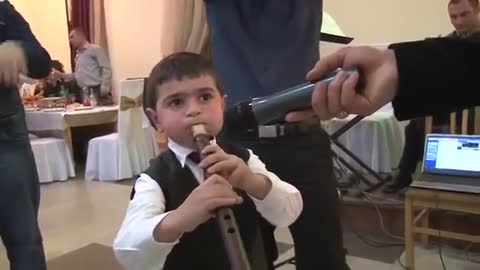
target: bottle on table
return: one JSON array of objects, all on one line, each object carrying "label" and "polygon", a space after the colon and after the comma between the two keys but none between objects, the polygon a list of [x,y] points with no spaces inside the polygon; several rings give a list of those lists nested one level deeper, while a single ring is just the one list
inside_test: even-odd
[{"label": "bottle on table", "polygon": [[83,90],[83,105],[86,106],[91,106],[90,99],[90,89],[87,87],[85,87],[81,90]]},{"label": "bottle on table", "polygon": [[90,104],[90,105],[94,107],[97,106],[97,100],[94,92],[93,89],[91,89],[89,98]]}]

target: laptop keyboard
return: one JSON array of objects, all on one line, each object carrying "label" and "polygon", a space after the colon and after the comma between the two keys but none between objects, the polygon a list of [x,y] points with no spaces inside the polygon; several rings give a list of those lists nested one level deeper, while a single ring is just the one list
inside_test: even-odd
[{"label": "laptop keyboard", "polygon": [[459,185],[476,186],[480,186],[480,177],[468,177],[458,176],[442,175],[428,174],[424,174],[420,177],[419,181],[423,181],[440,183],[451,184]]}]

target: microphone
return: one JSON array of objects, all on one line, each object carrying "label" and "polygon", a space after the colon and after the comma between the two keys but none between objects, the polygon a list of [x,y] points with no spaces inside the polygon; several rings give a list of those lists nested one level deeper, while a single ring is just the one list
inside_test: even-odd
[{"label": "microphone", "polygon": [[[311,97],[317,80],[313,82],[307,82],[281,91],[268,96],[254,98],[250,101],[239,102],[227,110],[225,116],[225,122],[228,127],[227,130],[238,131],[255,129],[259,126],[280,118],[293,111],[303,110],[311,108]],[[338,70],[328,74],[318,81],[328,84],[332,82],[339,71]],[[348,75],[356,71],[356,69],[344,69]]]}]

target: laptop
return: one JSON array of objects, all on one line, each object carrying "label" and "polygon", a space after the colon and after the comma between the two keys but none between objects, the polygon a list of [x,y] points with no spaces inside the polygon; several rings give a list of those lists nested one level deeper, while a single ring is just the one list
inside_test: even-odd
[{"label": "laptop", "polygon": [[424,155],[423,157],[422,174],[410,185],[413,187],[442,190],[480,194],[480,136],[470,135],[430,134],[426,136]]}]

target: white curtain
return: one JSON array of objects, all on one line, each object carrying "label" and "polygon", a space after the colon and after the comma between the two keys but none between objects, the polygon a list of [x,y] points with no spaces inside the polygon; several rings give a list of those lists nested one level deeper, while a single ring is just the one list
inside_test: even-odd
[{"label": "white curtain", "polygon": [[163,28],[164,32],[162,35],[162,52],[164,56],[166,56],[174,52],[185,51],[200,53],[208,37],[208,28],[206,20],[206,16],[204,0],[164,0]]},{"label": "white curtain", "polygon": [[106,28],[104,0],[91,0],[90,3],[90,34],[91,42],[100,46],[108,53],[108,45]]}]

